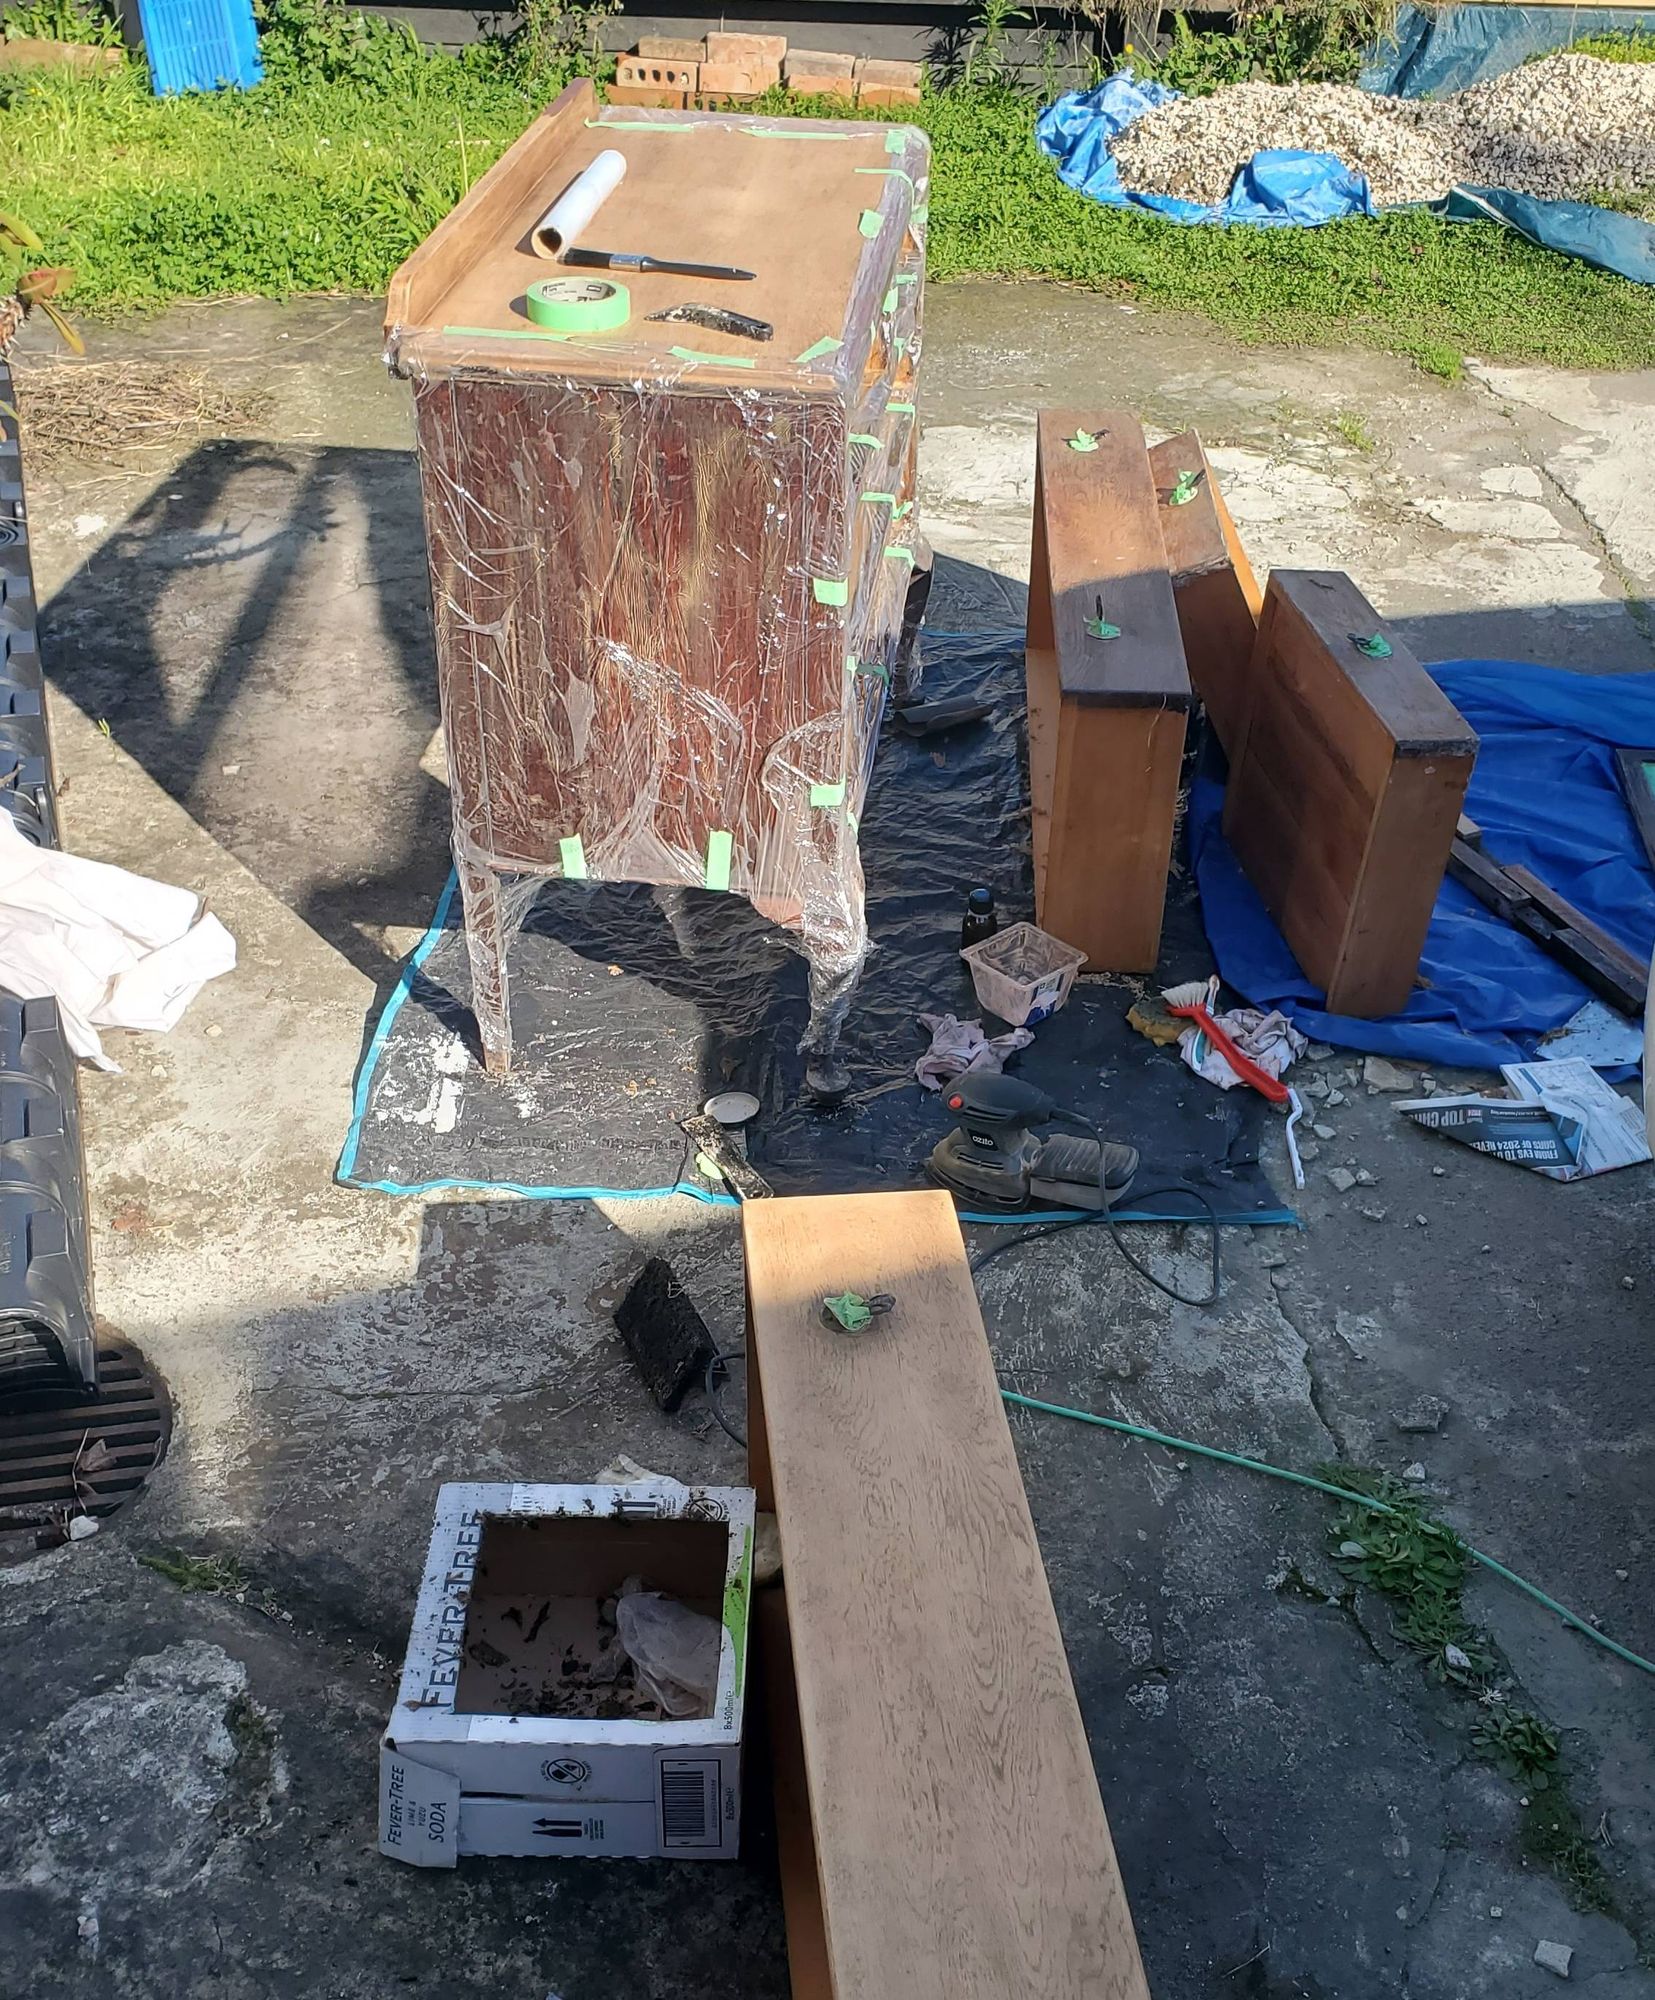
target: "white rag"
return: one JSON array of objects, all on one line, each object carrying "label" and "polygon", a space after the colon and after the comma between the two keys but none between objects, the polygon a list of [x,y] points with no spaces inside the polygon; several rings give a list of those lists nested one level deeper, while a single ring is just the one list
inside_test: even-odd
[{"label": "white rag", "polygon": [[1001,1074],[1006,1058],[1033,1043],[1035,1035],[1027,1028],[1015,1028],[991,1039],[985,1038],[980,1020],[961,1021],[952,1015],[921,1014],[917,1019],[932,1035],[931,1047],[916,1061],[915,1074],[923,1087],[936,1091],[965,1072]]},{"label": "white rag", "polygon": [[[1271,1077],[1279,1080],[1287,1068],[1308,1046],[1307,1038],[1277,1010],[1267,1014],[1255,1008],[1238,1008],[1212,1017],[1242,1052]],[[1227,1091],[1243,1081],[1200,1026],[1192,1025],[1181,1032],[1178,1046],[1186,1064],[1204,1079]]]},{"label": "white rag", "polygon": [[195,894],[102,863],[30,844],[9,814],[0,813],[0,986],[21,998],[56,997],[69,1047],[107,1072],[119,1068],[103,1051],[97,1027],[170,1031],[205,981],[235,968],[235,941]]}]

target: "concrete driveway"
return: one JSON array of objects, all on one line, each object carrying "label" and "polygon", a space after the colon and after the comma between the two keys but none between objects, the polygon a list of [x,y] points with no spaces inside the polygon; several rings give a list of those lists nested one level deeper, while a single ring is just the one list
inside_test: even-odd
[{"label": "concrete driveway", "polygon": [[[332,1184],[364,1032],[446,877],[446,813],[406,390],[384,377],[372,305],[320,301],[190,310],[98,338],[105,354],[190,356],[265,403],[249,434],[132,468],[66,463],[30,480],[68,838],[81,851],[204,891],[239,941],[242,961],[167,1038],[114,1038],[122,1074],[84,1076],[100,1307],[165,1373],[179,1413],[173,1452],[137,1507],[95,1539],[1,1570],[0,1995],[171,2000],[381,2000],[404,1991],[565,2000],[768,2000],[787,1991],[782,1931],[763,1826],[740,1865],[474,1863],[434,1878],[375,1854],[376,1752],[440,1480],[592,1476],[619,1452],[679,1476],[740,1477],[739,1455],[700,1411],[659,1417],[616,1348],[607,1308],[642,1251],[667,1250],[719,1332],[740,1334],[739,1248],[729,1218],[683,1202],[406,1201]],[[1328,1503],[1276,1483],[1034,1416],[1016,1419],[1021,1458],[1156,1999],[1525,2000],[1554,1990],[1535,1944],[1560,1941],[1595,2000],[1655,1995],[1655,1685],[1490,1577],[1473,1582],[1467,1606],[1509,1664],[1510,1696],[1562,1732],[1566,1793],[1527,1793],[1473,1748],[1473,1710],[1394,1638],[1387,1604],[1351,1587],[1327,1556]],[[984,1278],[984,1307],[1010,1385],[1298,1467],[1333,1458],[1408,1468],[1467,1537],[1650,1656],[1655,1254],[1649,1167],[1567,1189],[1423,1138],[1336,1056],[1320,1168],[1352,1160],[1378,1181],[1342,1196],[1313,1168],[1303,1230],[1234,1234],[1218,1309],[1172,1307],[1090,1238],[1005,1260]],[[1130,404],[1158,431],[1201,430],[1256,563],[1344,566],[1426,657],[1502,656],[1610,672],[1653,667],[1655,380],[1479,367],[1450,385],[1386,357],[1237,348],[1204,328],[1051,287],[937,286],[928,304],[921,509],[938,548],[1014,578],[1026,574],[1035,410],[1045,404]],[[1566,1883],[1530,1820],[1568,1798],[1597,1870]],[[138,1559],[161,1549],[218,1557],[217,1589],[185,1590]],[[1399,1429],[1425,1397],[1444,1406],[1437,1431]]]}]

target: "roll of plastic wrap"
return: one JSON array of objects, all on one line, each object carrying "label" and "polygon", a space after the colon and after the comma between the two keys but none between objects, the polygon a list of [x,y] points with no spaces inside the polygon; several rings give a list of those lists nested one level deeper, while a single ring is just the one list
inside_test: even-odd
[{"label": "roll of plastic wrap", "polygon": [[623,178],[627,165],[621,152],[606,148],[584,169],[544,214],[531,233],[532,247],[538,256],[552,261],[573,244]]},{"label": "roll of plastic wrap", "polygon": [[528,287],[525,297],[526,314],[535,325],[561,333],[589,333],[605,331],[624,325],[630,316],[630,296],[626,287],[605,279],[568,277],[538,281]]}]

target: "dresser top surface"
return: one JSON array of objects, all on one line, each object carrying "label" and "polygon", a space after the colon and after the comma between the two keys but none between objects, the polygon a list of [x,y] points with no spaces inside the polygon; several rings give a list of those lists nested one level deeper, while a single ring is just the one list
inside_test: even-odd
[{"label": "dresser top surface", "polygon": [[[393,362],[404,374],[484,369],[505,375],[544,374],[602,382],[683,377],[687,386],[782,387],[792,394],[835,391],[846,368],[860,369],[915,207],[923,204],[928,151],[923,134],[904,126],[599,107],[589,84],[566,90],[403,266],[392,283],[386,322]],[[624,157],[626,173],[579,238],[580,246],[751,270],[751,282],[571,267],[535,254],[533,227],[569,184],[606,149]],[[600,279],[624,284],[630,296],[630,318],[621,328],[574,338],[547,338],[528,320],[525,297],[531,283],[552,278]],[[773,325],[773,339],[760,342],[686,322],[650,320],[651,313],[690,302],[731,310]]]}]

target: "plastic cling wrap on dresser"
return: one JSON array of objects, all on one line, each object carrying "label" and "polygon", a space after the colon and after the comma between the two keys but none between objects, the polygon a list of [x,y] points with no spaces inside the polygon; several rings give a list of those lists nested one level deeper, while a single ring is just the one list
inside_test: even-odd
[{"label": "plastic cling wrap on dresser", "polygon": [[[740,895],[796,937],[811,966],[810,1045],[831,1050],[867,950],[858,821],[890,675],[902,665],[905,608],[915,569],[928,561],[913,506],[927,141],[910,127],[753,118],[690,118],[596,109],[543,141],[556,165],[506,181],[498,250],[459,274],[424,275],[417,255],[393,287],[388,359],[413,385],[454,825],[485,1049],[491,1012],[506,1020],[503,939],[545,878],[655,882]],[[608,144],[627,155],[626,176],[589,233],[661,250],[664,227],[649,220],[669,177],[705,173],[745,187],[813,192],[823,278],[806,282],[766,265],[783,212],[742,253],[760,275],[744,284],[626,272],[630,319],[592,336],[538,336],[517,296],[547,269],[513,232],[544,190]],[[684,300],[732,307],[774,325],[763,343],[648,314]],[[705,239],[665,247],[706,259]]]}]

